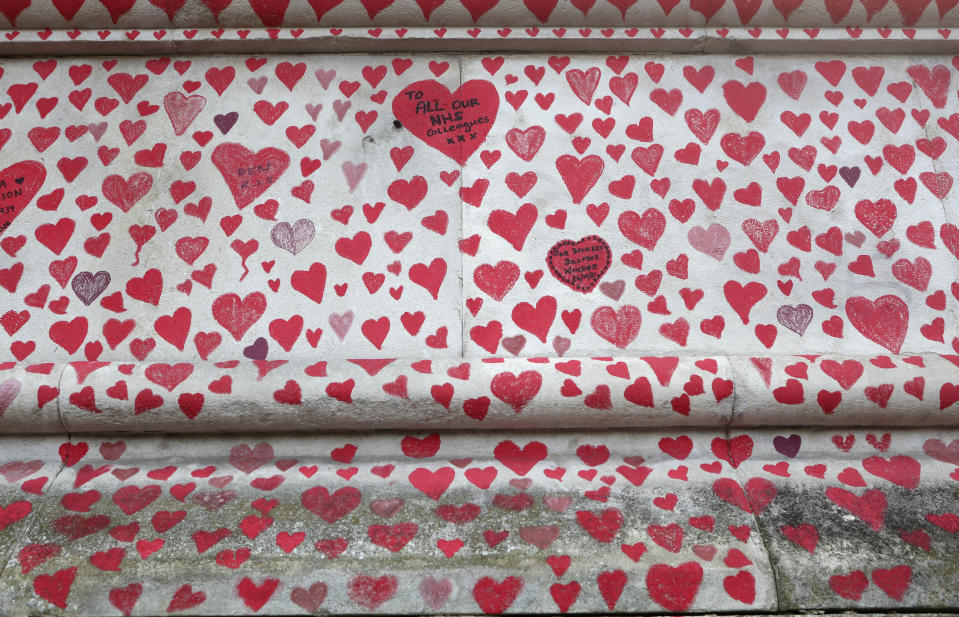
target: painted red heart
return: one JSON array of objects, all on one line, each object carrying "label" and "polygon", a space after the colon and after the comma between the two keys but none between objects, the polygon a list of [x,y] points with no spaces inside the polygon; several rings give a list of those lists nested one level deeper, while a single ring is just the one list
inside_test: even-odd
[{"label": "painted red heart", "polygon": [[512,604],[524,586],[523,578],[509,576],[499,582],[490,577],[481,577],[473,587],[472,594],[474,599],[484,614],[499,614],[507,610]]},{"label": "painted red heart", "polygon": [[9,166],[0,171],[0,236],[4,233],[18,216],[30,203],[43,184],[46,176],[46,169],[41,163],[34,161],[22,161]]},{"label": "painted red heart", "polygon": [[909,309],[905,302],[897,296],[890,295],[880,297],[873,301],[861,296],[855,296],[847,299],[845,306],[846,314],[853,326],[864,336],[895,354],[899,353],[906,336],[909,324]]},{"label": "painted red heart", "polygon": [[353,487],[342,487],[331,494],[324,486],[317,486],[303,492],[301,496],[301,503],[303,507],[312,512],[327,522],[331,524],[355,509],[359,504],[362,496],[359,490]]},{"label": "painted red heart", "polygon": [[537,371],[524,371],[516,375],[510,372],[503,372],[494,376],[491,382],[491,388],[492,394],[510,406],[516,413],[520,413],[527,404],[535,398],[542,385],[542,375]]},{"label": "painted red heart", "polygon": [[215,320],[233,336],[235,340],[240,341],[246,332],[262,315],[266,309],[266,297],[260,292],[252,292],[242,299],[235,293],[224,294],[213,301],[212,312]]},{"label": "painted red heart", "polygon": [[373,612],[396,594],[398,587],[398,581],[395,576],[387,575],[376,577],[364,575],[356,575],[347,583],[348,593],[350,599]]},{"label": "painted red heart", "polygon": [[646,574],[646,587],[651,599],[669,612],[680,613],[686,611],[694,602],[698,593],[703,574],[702,566],[695,562],[685,562],[675,567],[664,564],[653,565]]},{"label": "painted red heart", "polygon": [[250,204],[266,191],[283,175],[290,163],[290,157],[285,151],[271,147],[264,148],[255,153],[238,143],[222,143],[214,149],[211,160],[220,172],[232,194],[238,208],[242,209]]},{"label": "painted red heart", "polygon": [[494,85],[489,81],[473,79],[465,82],[454,92],[436,80],[425,80],[413,83],[402,89],[393,100],[392,107],[395,117],[414,135],[461,165],[483,144],[496,119],[500,97]]}]

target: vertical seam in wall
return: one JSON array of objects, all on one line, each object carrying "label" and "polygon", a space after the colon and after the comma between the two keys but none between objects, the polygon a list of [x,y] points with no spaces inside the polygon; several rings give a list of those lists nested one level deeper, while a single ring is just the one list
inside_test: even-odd
[{"label": "vertical seam in wall", "polygon": [[[929,127],[929,122],[933,120],[933,114],[937,112],[935,107],[918,85],[914,79],[910,76],[910,82],[913,87],[913,94],[917,100],[917,105],[920,110],[929,112],[929,117],[926,122],[921,128],[924,135],[927,140],[932,138]],[[951,222],[946,205],[946,199],[933,195],[939,200],[943,210],[944,216],[946,222]],[[943,168],[940,163],[939,159],[931,159],[932,167],[937,174],[942,172]],[[907,60],[912,66],[914,56],[906,55]],[[952,99],[947,93],[947,100]],[[942,111],[948,110],[948,106]],[[916,64],[919,64],[918,58]]]},{"label": "vertical seam in wall", "polygon": [[[455,249],[459,259],[459,295],[456,309],[461,323],[459,358],[465,358],[468,336],[466,315],[464,310],[466,298],[465,282],[466,256],[460,246],[460,242],[465,239],[465,233],[467,229],[465,204],[461,195],[464,184],[465,168],[465,160],[459,164],[460,171],[458,181],[461,190],[457,190],[456,198],[459,204],[460,214],[460,232]],[[457,90],[463,85],[463,68],[464,54],[455,54],[458,71],[458,79]]]},{"label": "vertical seam in wall", "polygon": [[[935,107],[913,78],[909,75],[909,80],[913,87],[913,95],[916,99],[920,110],[929,112],[929,118],[922,128],[922,132],[929,141],[933,136],[930,131],[929,122],[933,120],[933,114],[937,112]],[[953,223],[948,210],[945,197],[941,198],[934,196],[939,200],[943,211],[945,223]],[[936,174],[942,173],[945,169],[941,162],[942,156],[940,158],[931,160],[933,169]],[[955,319],[959,315],[959,311],[951,303],[947,303],[946,311]],[[920,64],[922,59],[911,55],[905,55],[910,67],[913,63]],[[949,111],[948,101],[952,100],[951,91],[947,93],[947,105],[942,111],[943,115]],[[917,191],[925,187],[920,178],[917,183]],[[949,346],[950,341],[944,337],[944,345]],[[946,65],[949,70],[951,75],[951,69]],[[935,56],[924,56],[928,58]]]},{"label": "vertical seam in wall", "polygon": [[69,365],[68,363],[64,362],[61,368],[57,381],[57,395],[55,400],[57,408],[57,418],[65,436],[69,439],[69,432],[64,419],[62,410],[61,401],[64,395],[63,388],[63,381],[66,370]]},{"label": "vertical seam in wall", "polygon": [[742,377],[737,374],[736,363],[733,361],[736,356],[725,356],[729,369],[729,377],[733,384],[731,410],[730,415],[726,423],[725,427],[727,431],[727,438],[729,432],[740,415],[740,404],[739,385],[742,381]]}]

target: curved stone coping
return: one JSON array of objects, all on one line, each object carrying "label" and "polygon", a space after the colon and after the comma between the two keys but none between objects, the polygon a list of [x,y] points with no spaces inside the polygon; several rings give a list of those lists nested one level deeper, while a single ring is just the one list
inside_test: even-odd
[{"label": "curved stone coping", "polygon": [[786,53],[941,54],[954,52],[959,31],[951,28],[833,27],[662,27],[397,27],[289,27],[173,28],[132,26],[128,28],[51,29],[21,28],[6,31],[0,39],[0,55],[74,55],[80,47],[85,54],[229,53],[357,53],[384,52],[403,53],[428,52],[567,52],[573,44],[579,52],[666,53]]},{"label": "curved stone coping", "polygon": [[221,0],[125,1],[93,0],[51,3],[47,0],[21,0],[0,8],[0,21],[4,26],[25,28],[62,27],[96,28],[113,27],[206,27],[220,25],[228,27],[366,26],[520,26],[696,26],[737,27],[760,26],[822,27],[835,26],[913,27],[953,27],[959,24],[959,11],[951,0],[895,0],[891,2],[824,2],[817,0],[774,1],[676,0],[645,1],[625,0],[436,0]]},{"label": "curved stone coping", "polygon": [[0,374],[0,432],[159,432],[418,429],[528,429],[789,426],[956,426],[959,418],[959,356],[752,356],[682,357],[426,359],[331,360],[314,362],[260,361],[141,363],[75,362],[62,365],[8,365]]}]

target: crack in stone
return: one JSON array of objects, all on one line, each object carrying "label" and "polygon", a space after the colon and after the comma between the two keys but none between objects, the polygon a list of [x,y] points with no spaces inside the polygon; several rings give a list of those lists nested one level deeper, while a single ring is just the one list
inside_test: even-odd
[{"label": "crack in stone", "polygon": [[[0,560],[0,588],[1,590],[4,579],[4,575],[14,557],[14,553],[21,547],[25,538],[27,538],[42,518],[41,513],[46,507],[49,502],[56,499],[50,495],[56,482],[66,467],[65,461],[61,460],[60,465],[56,472],[50,480],[47,490],[43,493],[41,497],[31,502],[36,506],[29,515],[30,520],[22,531],[10,545],[10,552],[4,555],[2,560]],[[65,434],[66,441],[71,441],[71,435]]]},{"label": "crack in stone", "polygon": [[[764,527],[747,495],[746,501],[750,508],[750,512],[752,516],[764,553],[771,577],[774,596],[775,596],[775,613],[781,611],[781,598],[779,588],[779,579],[777,570],[773,563],[772,553],[770,547],[771,543],[767,538]],[[744,483],[739,470],[739,464],[733,470],[737,483],[742,487]],[[731,431],[728,425],[725,431],[725,438],[728,444],[731,438]]]}]

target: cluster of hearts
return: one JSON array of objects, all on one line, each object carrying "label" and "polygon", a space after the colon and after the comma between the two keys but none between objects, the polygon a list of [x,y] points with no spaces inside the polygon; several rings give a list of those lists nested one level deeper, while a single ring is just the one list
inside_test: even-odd
[{"label": "cluster of hearts", "polygon": [[[775,609],[777,584],[796,607],[899,607],[956,601],[941,554],[952,555],[959,524],[954,502],[937,497],[939,484],[959,482],[959,442],[954,431],[931,438],[917,431],[811,431],[796,433],[755,430],[738,434],[597,432],[577,438],[554,434],[394,434],[277,438],[254,444],[227,438],[182,438],[177,447],[206,452],[202,458],[172,462],[161,441],[149,438],[40,438],[26,442],[0,438],[0,536],[13,542],[0,587],[12,607],[42,607],[53,614],[138,613],[278,612],[412,609],[453,612],[543,611],[552,600],[560,611],[634,610]],[[870,551],[848,551],[849,536],[869,544]],[[189,573],[174,570],[187,560],[195,566]]]},{"label": "cluster of hearts", "polygon": [[14,0],[0,5],[0,14],[13,26],[38,22],[46,26],[108,27],[120,23],[138,25],[172,23],[194,26],[215,23],[275,27],[324,23],[342,26],[363,26],[387,23],[399,25],[464,25],[480,22],[502,26],[549,25],[589,26],[622,24],[633,25],[728,25],[792,25],[797,27],[836,24],[872,24],[880,26],[949,25],[954,23],[957,0],[864,0],[855,4],[850,0],[660,0],[654,3],[635,0],[523,0],[519,12],[506,0],[247,0],[189,0],[160,0],[51,0],[55,13],[47,3],[36,0]]},{"label": "cluster of hearts", "polygon": [[[456,255],[456,214],[437,197],[438,210],[424,218],[383,202],[394,178],[371,178],[367,156],[343,143],[358,144],[384,114],[376,109],[416,75],[451,80],[450,62],[394,58],[388,65],[370,65],[367,59],[307,72],[305,62],[251,58],[235,67],[168,58],[70,62],[57,59],[8,63],[0,71],[13,102],[0,105],[0,114],[16,114],[20,122],[0,130],[0,153],[6,159],[22,145],[57,161],[55,167],[36,160],[20,160],[0,170],[0,246],[6,263],[0,262],[0,294],[19,299],[17,307],[4,301],[3,330],[12,338],[8,352],[18,359],[52,357],[47,341],[73,356],[145,359],[160,344],[183,353],[189,344],[203,358],[262,358],[295,347],[333,351],[349,334],[369,343],[375,355],[387,343],[397,353],[417,340],[435,353],[457,353],[446,341],[459,339],[458,296],[450,282]],[[270,98],[241,106],[266,134],[263,141],[291,140],[291,151],[269,146],[255,152],[233,141],[217,142],[235,130],[241,112],[214,113],[207,101],[242,89]],[[421,149],[423,161],[412,160],[414,147],[392,148],[398,168],[436,168],[439,154]],[[89,123],[50,126],[43,120],[64,104],[83,112]],[[331,187],[327,198],[354,202],[321,210],[313,191],[320,182]],[[22,258],[33,246],[52,253],[47,263]],[[160,197],[158,170],[168,169],[177,175]],[[74,141],[102,142],[89,157],[75,150]],[[297,87],[311,102],[293,107],[285,98]],[[290,192],[282,202],[260,196],[281,186]],[[451,190],[459,172],[442,172],[447,182],[431,191]],[[171,91],[165,76],[184,76],[183,91]],[[321,138],[315,124],[328,118],[336,128]],[[121,104],[133,119],[106,120]],[[136,173],[109,173],[107,167],[134,164]],[[290,155],[308,144],[315,148],[297,162]],[[54,90],[65,82],[77,87],[62,98]],[[309,258],[309,246],[330,248]],[[280,117],[303,123],[281,128]],[[212,257],[213,253],[237,256],[237,261]],[[71,290],[73,295],[57,297],[56,288]],[[44,324],[46,314],[67,317]],[[278,322],[269,316],[280,309],[284,314]],[[156,258],[140,260],[143,249]],[[140,331],[151,323],[160,330]],[[105,338],[93,341],[95,329]]]},{"label": "cluster of hearts", "polygon": [[782,424],[900,426],[959,425],[959,356],[909,356],[647,357],[547,359],[427,360],[361,359],[307,363],[278,360],[140,364],[93,362],[26,365],[0,364],[0,430],[31,433],[66,430],[76,434],[118,429],[127,432],[249,430],[277,432],[289,430],[355,430],[419,428],[471,429],[534,428],[546,424],[558,428],[712,426],[765,426]]},{"label": "cluster of hearts", "polygon": [[[479,210],[463,215],[477,222],[474,240],[504,256],[492,263],[484,254],[467,261],[474,274],[465,291],[467,308],[476,319],[468,334],[475,351],[586,355],[602,348],[580,330],[586,324],[613,349],[712,349],[716,338],[732,353],[746,352],[747,340],[780,352],[803,337],[802,349],[841,349],[855,353],[869,353],[855,333],[891,352],[959,350],[945,307],[959,300],[959,286],[951,279],[959,254],[959,230],[951,219],[953,174],[938,162],[959,134],[950,66],[890,63],[885,67],[822,60],[792,71],[781,71],[777,63],[749,57],[722,64],[644,62],[645,78],[623,57],[607,57],[605,67],[572,68],[567,58],[553,57],[541,66],[532,58],[508,66],[540,88],[534,97],[516,72],[506,75],[499,116],[510,129],[500,131],[509,149],[530,166],[528,170],[500,164],[501,150],[484,150],[464,174],[464,201]],[[622,128],[618,109],[636,106],[637,84],[648,79],[652,88],[636,122]],[[548,279],[527,254],[547,250],[549,271],[564,285],[591,296],[579,300]],[[928,113],[914,108],[915,126],[905,126],[906,110],[896,106],[921,92],[931,104]],[[544,244],[566,229],[596,230],[604,235]],[[877,145],[874,117],[891,134],[916,143]],[[815,126],[812,113],[791,110],[791,100],[813,106],[826,101]],[[568,134],[575,154],[565,154],[547,129]],[[517,198],[528,203],[488,211],[484,204]],[[480,63],[496,76],[501,65],[487,57]],[[881,85],[896,74],[911,78],[918,88],[905,81]],[[493,89],[472,81],[462,85],[474,92]],[[738,130],[719,135],[728,119]],[[553,113],[553,101],[563,100],[563,113]],[[547,168],[537,159],[548,150]],[[936,126],[933,140],[923,132]],[[865,288],[884,294],[860,295]],[[463,156],[477,149],[465,144]]]},{"label": "cluster of hearts", "polygon": [[[804,337],[801,350],[947,352],[959,349],[949,304],[959,300],[959,286],[952,276],[959,253],[959,229],[950,219],[953,176],[943,165],[950,142],[959,138],[959,113],[950,113],[953,59],[927,65],[892,56],[882,66],[850,65],[841,60],[811,61],[789,72],[778,61],[716,57],[667,64],[624,56],[589,58],[577,69],[569,56],[526,58],[422,59],[353,57],[338,69],[309,67],[298,58],[250,58],[229,67],[213,60],[17,61],[4,68],[10,102],[0,107],[22,121],[0,131],[4,157],[32,149],[56,162],[57,173],[38,160],[19,160],[0,171],[0,245],[10,265],[0,267],[0,286],[17,302],[0,317],[14,358],[113,360],[192,352],[214,361],[327,351],[342,357],[343,343],[375,355],[461,354],[455,341],[466,341],[466,354],[587,355],[642,346],[652,353],[676,350],[785,353]],[[247,97],[249,91],[270,98],[253,102],[250,130],[299,150],[315,144],[320,113],[339,131],[304,150],[297,179],[290,151],[272,146],[253,151],[229,139],[241,112],[211,113],[208,97]],[[376,135],[397,174],[367,175],[369,153],[344,146]],[[120,162],[144,169],[128,175],[97,170],[72,145],[79,139],[119,143],[96,149],[103,169]],[[319,181],[328,188],[327,199],[353,200],[354,190],[371,200],[358,208],[348,203],[302,219]],[[71,105],[95,121],[63,127],[45,122],[62,105]],[[687,133],[695,139],[668,156],[658,137]],[[333,249],[313,262],[307,249],[321,233]],[[153,186],[156,169],[177,169],[166,193]],[[646,113],[632,124],[617,121],[613,105]],[[791,111],[789,105],[827,105],[817,116]],[[157,76],[183,75],[183,94]],[[290,92],[318,98],[301,106],[288,103]],[[582,239],[568,238],[567,228],[598,230]],[[648,101],[638,103],[640,78],[650,83]],[[136,119],[104,121],[118,107]],[[489,75],[455,85],[456,73]],[[760,129],[777,118],[790,133]],[[883,131],[907,143],[878,145]],[[722,119],[737,127],[715,139]],[[81,305],[53,290],[69,286]],[[132,264],[112,273],[104,268],[131,258]],[[202,194],[223,194],[224,183],[235,202]],[[542,280],[544,255],[554,280]],[[817,144],[793,146],[792,134]],[[455,131],[436,134],[448,117]],[[637,178],[637,169],[651,178],[647,189]],[[391,97],[392,123],[381,107]],[[141,216],[152,200],[153,222]],[[679,88],[656,87],[674,77]],[[839,134],[841,116],[851,140]],[[158,259],[140,261],[142,249]],[[507,257],[487,264],[490,253]],[[58,91],[73,86],[63,102]]]}]

